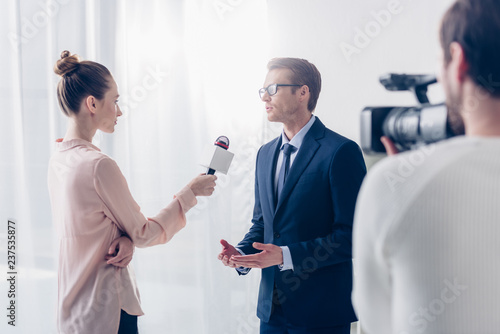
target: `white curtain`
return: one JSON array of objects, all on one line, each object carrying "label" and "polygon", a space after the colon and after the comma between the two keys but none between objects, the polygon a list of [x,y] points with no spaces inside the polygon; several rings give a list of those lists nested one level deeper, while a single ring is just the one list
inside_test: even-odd
[{"label": "white curtain", "polygon": [[[255,315],[260,272],[255,270],[245,277],[238,277],[234,270],[223,267],[216,258],[221,237],[236,244],[249,228],[252,213],[255,156],[259,147],[279,133],[281,126],[267,122],[257,91],[264,81],[267,61],[272,57],[289,56],[306,58],[316,64],[323,76],[323,88],[316,113],[329,128],[358,141],[359,113],[365,105],[415,104],[411,95],[387,93],[376,81],[383,72],[434,72],[439,47],[437,29],[440,18],[452,0],[335,0],[61,0],[1,0],[0,7],[0,308],[0,333],[55,333],[55,306],[57,295],[57,239],[53,226],[46,182],[47,164],[54,147],[54,141],[65,134],[66,120],[58,108],[55,89],[58,78],[51,69],[63,49],[106,65],[114,75],[121,95],[120,104],[124,112],[113,135],[97,133],[94,143],[117,161],[129,183],[132,193],[146,215],[153,215],[172,199],[173,194],[204,169],[198,165],[202,150],[221,134],[231,139],[230,150],[236,154],[228,175],[219,175],[217,190],[210,199],[203,198],[189,214],[187,227],[165,245],[136,251],[133,262],[146,315],[138,320],[141,333],[177,333],[245,334],[258,333],[258,320]],[[17,272],[16,303],[16,328],[7,324],[7,232],[8,218],[16,222],[16,268]],[[376,14],[399,2],[399,10],[379,25],[381,29],[348,58],[340,46],[347,44],[356,45],[356,33],[377,25]],[[434,101],[442,100],[442,93],[438,92]]]},{"label": "white curtain", "polygon": [[[57,294],[57,238],[53,227],[46,183],[47,163],[53,149],[55,139],[64,136],[67,121],[57,106],[55,86],[59,78],[51,71],[62,50],[66,49],[86,59],[98,61],[109,67],[119,86],[121,107],[124,112],[113,135],[99,133],[93,142],[117,161],[129,183],[132,193],[146,215],[155,215],[192,178],[204,170],[198,165],[203,148],[212,144],[219,135],[227,135],[231,141],[230,150],[236,153],[229,175],[219,175],[217,190],[210,199],[200,198],[198,206],[189,212],[187,226],[168,244],[136,251],[133,262],[146,315],[138,321],[142,333],[255,333],[259,320],[255,317],[259,270],[241,278],[231,269],[223,267],[216,258],[222,237],[236,244],[249,228],[253,205],[253,177],[256,151],[269,134],[257,92],[263,83],[268,55],[266,51],[267,22],[265,1],[172,1],[156,0],[134,1],[59,0],[41,1],[8,0],[1,3],[0,33],[2,37],[0,59],[0,101],[3,105],[0,123],[0,208],[2,245],[1,282],[2,333],[55,333],[55,306]],[[6,251],[7,221],[10,217],[17,223],[17,265],[16,327],[8,326],[4,320],[7,306]]]}]

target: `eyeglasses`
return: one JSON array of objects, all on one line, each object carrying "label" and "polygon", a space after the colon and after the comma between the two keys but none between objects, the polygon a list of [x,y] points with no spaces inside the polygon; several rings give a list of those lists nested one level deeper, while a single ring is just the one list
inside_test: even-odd
[{"label": "eyeglasses", "polygon": [[271,96],[275,95],[277,92],[278,87],[283,86],[301,86],[303,85],[295,84],[274,84],[270,85],[268,87],[259,89],[259,95],[261,99],[267,90],[268,95]]}]

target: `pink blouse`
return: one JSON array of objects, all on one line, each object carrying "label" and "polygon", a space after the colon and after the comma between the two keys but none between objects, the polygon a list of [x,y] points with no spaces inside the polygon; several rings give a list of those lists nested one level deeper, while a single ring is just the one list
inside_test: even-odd
[{"label": "pink blouse", "polygon": [[147,218],[141,213],[140,208],[131,195],[126,181],[115,161],[100,151],[97,147],[82,139],[76,139],[63,142],[59,140],[56,151],[49,162],[48,181],[53,217],[59,233],[58,304],[58,331],[65,334],[78,333],[117,334],[121,309],[132,315],[143,315],[140,303],[140,298],[132,267],[120,268],[107,264],[105,258],[112,241],[125,233],[137,247],[145,247],[165,243],[171,239],[186,223],[185,213],[197,203],[195,195],[188,186],[174,196],[174,200],[152,218]]}]

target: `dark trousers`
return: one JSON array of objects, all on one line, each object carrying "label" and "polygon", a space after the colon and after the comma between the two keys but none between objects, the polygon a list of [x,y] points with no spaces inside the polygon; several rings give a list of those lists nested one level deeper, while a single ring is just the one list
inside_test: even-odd
[{"label": "dark trousers", "polygon": [[345,325],[330,327],[316,328],[298,327],[290,324],[284,315],[282,309],[281,305],[277,304],[273,305],[273,310],[269,322],[265,323],[266,322],[261,321],[260,326],[260,334],[350,334],[350,323]]},{"label": "dark trousers", "polygon": [[138,334],[137,317],[138,316],[133,315],[129,315],[129,314],[122,310],[121,309],[120,323],[119,327],[118,334]]}]

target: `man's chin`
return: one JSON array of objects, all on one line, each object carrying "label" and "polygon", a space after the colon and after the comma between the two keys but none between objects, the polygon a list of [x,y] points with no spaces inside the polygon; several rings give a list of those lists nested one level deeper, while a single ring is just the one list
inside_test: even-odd
[{"label": "man's chin", "polygon": [[268,113],[267,116],[268,121],[271,122],[275,122],[282,123],[283,121],[279,116],[275,115],[272,113]]}]

